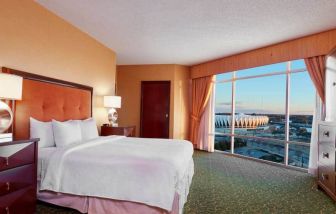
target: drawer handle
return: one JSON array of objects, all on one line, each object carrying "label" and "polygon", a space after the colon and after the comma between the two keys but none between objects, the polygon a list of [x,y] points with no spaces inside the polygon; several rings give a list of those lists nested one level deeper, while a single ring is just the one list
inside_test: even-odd
[{"label": "drawer handle", "polygon": [[329,178],[330,177],[326,174],[322,173],[322,180],[328,180]]},{"label": "drawer handle", "polygon": [[322,133],[327,137],[329,137],[329,131],[325,131],[325,132]]},{"label": "drawer handle", "polygon": [[[3,159],[5,159],[4,167],[10,166],[9,165],[9,161],[8,157]],[[2,163],[1,162],[1,164],[2,164]]]},{"label": "drawer handle", "polygon": [[329,153],[327,153],[323,152],[322,155],[323,158],[329,158]]},{"label": "drawer handle", "polygon": [[6,182],[7,191],[10,191],[10,182]]},{"label": "drawer handle", "polygon": [[6,214],[7,214],[11,213],[9,211],[9,207],[6,207],[5,210],[6,210]]}]

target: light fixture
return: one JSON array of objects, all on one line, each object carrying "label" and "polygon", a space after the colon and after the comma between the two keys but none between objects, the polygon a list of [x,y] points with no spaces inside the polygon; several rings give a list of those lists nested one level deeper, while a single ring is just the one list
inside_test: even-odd
[{"label": "light fixture", "polygon": [[[13,120],[13,113],[11,109],[7,103],[3,101],[1,101],[1,99],[10,100],[21,100],[22,98],[22,85],[23,79],[22,77],[10,74],[0,73],[0,133],[4,133],[5,132],[9,129],[12,124]],[[1,135],[4,136],[8,136],[8,134],[4,135]],[[14,101],[13,104],[14,106]]]},{"label": "light fixture", "polygon": [[116,127],[118,126],[117,119],[118,119],[118,115],[116,109],[121,107],[121,97],[119,96],[104,96],[104,107],[109,108],[110,108],[108,112],[108,119],[111,126]]}]

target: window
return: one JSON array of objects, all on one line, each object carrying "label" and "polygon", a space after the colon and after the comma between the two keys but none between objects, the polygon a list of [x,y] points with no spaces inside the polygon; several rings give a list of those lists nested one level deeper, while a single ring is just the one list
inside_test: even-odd
[{"label": "window", "polygon": [[298,167],[307,168],[309,160],[309,155],[312,126],[315,97],[315,90],[308,74],[303,59],[293,61],[264,66],[217,75],[215,91],[216,98],[215,111],[215,149],[259,159],[275,162]]},{"label": "window", "polygon": [[290,99],[290,113],[289,118],[290,122],[289,131],[289,137],[290,141],[298,141],[303,142],[310,143],[312,127],[313,114],[315,95],[315,90],[312,86],[311,80],[307,72],[302,72],[300,73],[291,74]]},{"label": "window", "polygon": [[[228,134],[225,136],[219,136],[219,135],[215,137],[215,149],[217,150],[226,151],[230,151],[231,147],[231,143],[230,136],[228,136],[231,132],[230,128],[231,121],[232,99],[231,94],[232,96],[232,84],[231,82],[227,82],[222,84],[216,85],[216,89],[215,93],[219,92],[222,95],[215,98],[215,111],[216,115],[215,122],[215,132],[223,134]],[[231,74],[218,75],[219,80],[221,78],[225,79],[225,77],[227,77],[231,78],[233,74],[229,73]],[[221,92],[225,92],[226,93],[221,93]]]},{"label": "window", "polygon": [[236,125],[235,134],[240,135],[254,136],[281,139],[285,139],[285,129],[281,125],[285,119],[285,99],[286,95],[285,84],[286,79],[284,75],[276,75],[272,76],[241,80],[236,82],[235,111],[236,112],[235,119],[238,123]]}]

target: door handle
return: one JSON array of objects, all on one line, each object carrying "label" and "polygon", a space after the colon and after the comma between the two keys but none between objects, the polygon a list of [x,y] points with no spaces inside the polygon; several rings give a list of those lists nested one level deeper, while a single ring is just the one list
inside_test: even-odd
[{"label": "door handle", "polygon": [[165,118],[168,118],[169,116],[169,114],[165,114]]}]

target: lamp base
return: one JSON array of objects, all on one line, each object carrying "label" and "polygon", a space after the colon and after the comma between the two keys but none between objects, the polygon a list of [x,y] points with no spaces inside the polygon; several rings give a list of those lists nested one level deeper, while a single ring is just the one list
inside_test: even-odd
[{"label": "lamp base", "polygon": [[5,132],[10,128],[13,121],[13,113],[11,109],[8,104],[0,100],[0,133],[4,133]]},{"label": "lamp base", "polygon": [[112,127],[118,127],[118,123],[117,122],[118,116],[117,112],[115,108],[111,108],[108,112],[108,118],[109,122]]},{"label": "lamp base", "polygon": [[114,127],[118,127],[118,123],[110,123],[110,126]]}]

